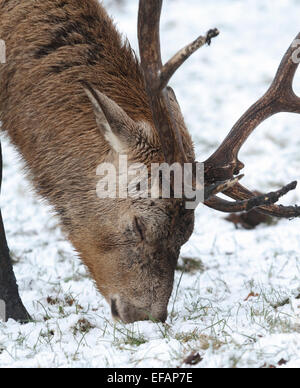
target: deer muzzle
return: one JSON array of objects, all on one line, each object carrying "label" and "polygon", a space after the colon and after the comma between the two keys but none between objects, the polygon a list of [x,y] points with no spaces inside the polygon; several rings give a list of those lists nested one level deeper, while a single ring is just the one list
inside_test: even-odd
[{"label": "deer muzzle", "polygon": [[145,320],[154,321],[165,322],[167,318],[167,307],[159,305],[155,305],[143,308],[134,306],[128,302],[124,301],[119,297],[112,297],[110,303],[111,307],[111,311],[113,318],[117,321],[121,321],[126,324],[133,323],[139,321],[147,321]]}]

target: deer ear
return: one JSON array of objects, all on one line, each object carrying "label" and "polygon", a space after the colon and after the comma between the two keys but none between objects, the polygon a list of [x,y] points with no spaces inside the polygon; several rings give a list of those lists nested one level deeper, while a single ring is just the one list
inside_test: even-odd
[{"label": "deer ear", "polygon": [[119,153],[124,152],[129,148],[132,136],[132,130],[136,124],[119,105],[102,93],[92,87],[88,84],[84,82],[84,89],[92,104],[99,129],[101,133],[115,151]]}]

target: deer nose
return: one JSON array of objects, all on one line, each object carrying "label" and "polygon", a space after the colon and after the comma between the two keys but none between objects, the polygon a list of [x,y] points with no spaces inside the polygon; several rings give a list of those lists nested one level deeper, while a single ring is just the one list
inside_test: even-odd
[{"label": "deer nose", "polygon": [[133,323],[139,321],[147,321],[145,320],[164,322],[166,321],[168,313],[167,312],[167,307],[156,306],[152,306],[147,308],[143,308],[137,307],[127,302],[125,302],[118,298],[111,298],[111,312],[114,319],[121,321],[126,324]]}]

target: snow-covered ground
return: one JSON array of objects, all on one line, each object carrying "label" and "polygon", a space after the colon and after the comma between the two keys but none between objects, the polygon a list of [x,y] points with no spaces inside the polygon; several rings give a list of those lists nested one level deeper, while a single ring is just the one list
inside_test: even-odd
[{"label": "snow-covered ground", "polygon": [[[300,367],[300,280],[300,220],[286,221],[260,226],[254,231],[236,230],[233,224],[226,222],[223,215],[202,206],[197,211],[197,220],[194,234],[182,250],[182,257],[196,259],[194,272],[177,270],[176,283],[169,307],[170,315],[166,325],[145,322],[132,325],[112,324],[110,309],[98,293],[72,248],[62,235],[49,209],[34,196],[22,172],[21,163],[6,138],[3,142],[5,170],[1,203],[10,247],[15,261],[15,270],[23,300],[36,322],[23,326],[11,321],[0,325],[0,367],[170,367],[185,366],[184,359],[193,352],[198,352],[203,360],[195,367]],[[204,48],[185,64],[172,81],[196,145],[198,160],[204,160],[216,147],[239,117],[267,88],[286,49],[299,31],[299,0],[170,0],[165,2],[162,24],[162,44],[165,60],[178,49],[211,27],[218,27],[222,33],[209,48]],[[259,127],[243,149],[242,160],[246,162],[246,177],[244,183],[253,188],[269,191],[300,177],[300,116],[283,114],[271,119]],[[137,0],[105,0],[106,4],[117,22],[120,30],[127,34],[133,46],[137,48],[136,35]],[[300,188],[285,199],[285,203],[300,203]],[[300,93],[300,72],[296,79],[295,87]]]}]

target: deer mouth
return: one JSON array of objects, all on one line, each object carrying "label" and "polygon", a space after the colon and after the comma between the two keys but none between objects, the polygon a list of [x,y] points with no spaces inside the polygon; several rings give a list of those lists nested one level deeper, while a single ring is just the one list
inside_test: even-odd
[{"label": "deer mouth", "polygon": [[119,297],[113,297],[110,302],[112,316],[116,321],[120,321],[126,324],[128,324],[140,321],[147,321],[165,322],[167,318],[167,308],[157,308],[154,306],[147,308],[143,308],[137,307],[127,302],[122,301]]},{"label": "deer mouth", "polygon": [[114,319],[118,320],[120,319],[120,315],[119,315],[117,307],[116,300],[112,298],[111,301],[111,313]]}]

